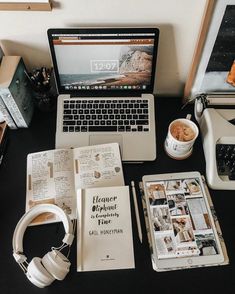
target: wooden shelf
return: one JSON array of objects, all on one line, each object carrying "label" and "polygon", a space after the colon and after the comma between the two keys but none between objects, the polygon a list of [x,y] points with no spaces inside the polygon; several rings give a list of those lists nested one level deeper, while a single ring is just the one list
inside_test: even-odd
[{"label": "wooden shelf", "polygon": [[50,1],[49,0],[45,1],[41,0],[43,1],[31,1],[33,2],[27,1],[29,2],[25,1],[17,2],[19,1],[13,2],[0,2],[0,10],[17,11],[51,11],[52,9],[52,5]]}]

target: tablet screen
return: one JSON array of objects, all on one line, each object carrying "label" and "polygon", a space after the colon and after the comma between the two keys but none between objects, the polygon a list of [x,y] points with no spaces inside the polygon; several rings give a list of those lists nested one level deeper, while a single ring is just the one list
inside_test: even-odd
[{"label": "tablet screen", "polygon": [[204,193],[200,179],[194,176],[193,178],[150,181],[145,181],[145,186],[149,203],[151,221],[157,254],[157,258],[163,260],[171,258],[184,257],[209,256],[215,256],[219,254],[219,248],[217,244],[216,237],[213,228],[212,222],[203,193]]}]

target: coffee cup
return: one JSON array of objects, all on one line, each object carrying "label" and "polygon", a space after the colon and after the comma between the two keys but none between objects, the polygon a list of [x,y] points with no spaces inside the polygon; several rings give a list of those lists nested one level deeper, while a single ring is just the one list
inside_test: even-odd
[{"label": "coffee cup", "polygon": [[192,121],[188,117],[186,118],[180,118],[175,120],[171,122],[168,128],[168,131],[167,136],[165,140],[164,147],[167,154],[171,157],[175,159],[184,159],[188,157],[192,154],[193,149],[193,145],[195,141],[198,136],[199,132],[197,125]]}]

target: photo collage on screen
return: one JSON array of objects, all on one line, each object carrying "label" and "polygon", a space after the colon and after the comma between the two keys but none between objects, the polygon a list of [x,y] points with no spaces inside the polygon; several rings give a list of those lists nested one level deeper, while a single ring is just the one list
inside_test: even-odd
[{"label": "photo collage on screen", "polygon": [[152,222],[157,253],[159,259],[192,256],[205,256],[218,254],[218,251],[205,202],[200,185],[199,179],[193,177],[193,179],[160,181],[148,182],[146,185],[150,207]]}]

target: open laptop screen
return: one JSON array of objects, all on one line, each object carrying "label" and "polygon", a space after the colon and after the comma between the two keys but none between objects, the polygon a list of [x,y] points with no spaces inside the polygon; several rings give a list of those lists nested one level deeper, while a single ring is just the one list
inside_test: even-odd
[{"label": "open laptop screen", "polygon": [[115,28],[87,29],[48,29],[48,35],[57,84],[59,93],[65,93],[69,94],[95,92],[100,93],[109,92],[120,92],[125,93],[129,92],[152,93],[153,91],[156,62],[157,49],[159,32],[157,28]]}]

